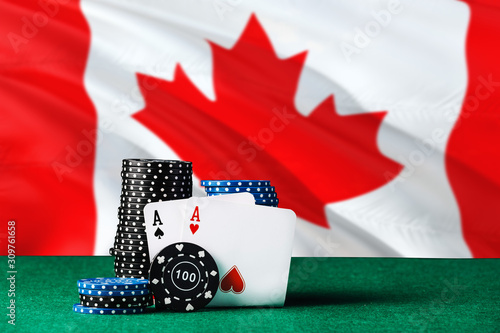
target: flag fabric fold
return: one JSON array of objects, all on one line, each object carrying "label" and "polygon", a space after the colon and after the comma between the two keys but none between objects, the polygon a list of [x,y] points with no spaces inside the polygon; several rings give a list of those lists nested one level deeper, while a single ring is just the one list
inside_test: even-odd
[{"label": "flag fabric fold", "polygon": [[41,0],[21,3],[6,1],[1,3],[0,83],[2,144],[0,150],[2,221],[16,221],[16,242],[18,255],[104,255],[112,245],[117,222],[116,211],[119,204],[121,159],[136,157],[192,160],[196,195],[204,195],[199,179],[270,179],[280,195],[280,207],[293,209],[299,217],[294,245],[294,256],[500,257],[500,149],[500,71],[496,64],[500,51],[493,38],[500,33],[500,7],[486,1],[373,1],[324,3],[241,1],[160,2],[74,1]]}]

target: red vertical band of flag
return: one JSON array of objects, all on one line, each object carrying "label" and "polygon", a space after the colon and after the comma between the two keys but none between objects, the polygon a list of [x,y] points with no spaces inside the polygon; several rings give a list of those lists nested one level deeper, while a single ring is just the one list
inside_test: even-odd
[{"label": "red vertical band of flag", "polygon": [[[84,88],[83,79],[90,44],[90,30],[77,1],[45,1],[3,1],[0,5],[0,106],[1,110],[0,133],[0,169],[1,235],[7,234],[7,221],[12,220],[16,222],[16,255],[93,255],[96,227],[96,212],[93,193],[93,178],[96,130],[96,113]],[[7,246],[2,245],[1,253],[6,254]]]},{"label": "red vertical band of flag", "polygon": [[447,149],[446,165],[449,179],[460,209],[464,237],[474,257],[500,257],[500,91],[500,47],[497,40],[500,35],[500,9],[497,3],[485,1],[468,1],[471,13],[466,46],[466,54],[468,69],[468,86],[461,112],[452,132]]}]

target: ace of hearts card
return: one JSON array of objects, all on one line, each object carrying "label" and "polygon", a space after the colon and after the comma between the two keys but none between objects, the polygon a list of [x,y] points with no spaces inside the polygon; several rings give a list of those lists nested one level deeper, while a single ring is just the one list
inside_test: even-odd
[{"label": "ace of hearts card", "polygon": [[[144,210],[151,260],[163,247],[176,242],[189,242],[204,247],[213,257],[218,265],[220,279],[218,292],[208,306],[284,306],[296,219],[296,214],[292,210],[262,206],[251,204],[250,199],[229,201],[215,198],[232,197],[228,195],[217,197],[193,197],[189,199],[148,204]],[[159,221],[161,224],[161,241],[156,235]]]}]

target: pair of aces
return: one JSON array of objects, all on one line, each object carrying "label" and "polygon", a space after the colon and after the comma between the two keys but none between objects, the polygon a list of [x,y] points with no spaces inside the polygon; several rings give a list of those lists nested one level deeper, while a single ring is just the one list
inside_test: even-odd
[{"label": "pair of aces", "polygon": [[220,279],[218,292],[208,306],[283,306],[285,299],[296,220],[296,214],[291,210],[255,205],[254,196],[248,193],[241,193],[211,197],[194,197],[187,199],[152,203],[145,206],[144,212],[149,253],[151,260],[165,247],[175,242],[190,242],[205,248],[213,257],[218,265]]}]

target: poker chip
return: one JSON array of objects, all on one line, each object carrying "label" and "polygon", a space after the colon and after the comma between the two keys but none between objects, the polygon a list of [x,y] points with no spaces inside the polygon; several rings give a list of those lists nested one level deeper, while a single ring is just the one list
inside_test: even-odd
[{"label": "poker chip", "polygon": [[154,197],[150,196],[128,196],[122,195],[120,201],[126,204],[141,204],[145,205],[152,202],[156,202],[168,200],[182,199],[191,197],[192,194],[187,192],[178,192],[180,193],[174,192],[175,193],[169,192],[165,192],[159,193]]},{"label": "poker chip", "polygon": [[98,308],[107,308],[122,309],[141,308],[145,308],[150,306],[154,304],[153,300],[151,299],[150,301],[138,302],[129,303],[111,302],[105,303],[107,302],[89,301],[80,300],[80,304],[84,306]]},{"label": "poker chip", "polygon": [[170,180],[164,176],[168,177],[172,175],[192,175],[192,169],[180,169],[144,168],[145,169],[140,169],[132,171],[128,169],[122,169],[121,173],[123,178],[133,179],[156,180]]},{"label": "poker chip", "polygon": [[172,168],[192,168],[192,162],[186,161],[172,160],[150,159],[122,159],[122,166],[150,167],[163,168],[161,167]]},{"label": "poker chip", "polygon": [[147,249],[148,248],[144,246],[140,246],[121,244],[115,244],[114,247],[115,250],[120,250],[131,251],[138,252],[136,251],[141,251],[141,252],[145,249]]},{"label": "poker chip", "polygon": [[153,180],[149,179],[140,179],[126,178],[122,178],[122,185],[140,185],[144,186],[159,185],[168,185],[169,182],[188,182],[192,186],[192,175],[184,175],[178,174],[180,175],[163,175],[163,176]]},{"label": "poker chip", "polygon": [[138,227],[140,226],[134,227],[130,226],[120,226],[119,224],[118,229],[119,232],[130,233],[140,233],[142,232],[145,236],[145,228],[144,226]]},{"label": "poker chip", "polygon": [[115,250],[113,252],[115,256],[126,257],[145,258],[147,259],[148,257],[148,253],[146,252],[130,251],[113,249]]},{"label": "poker chip", "polygon": [[81,305],[100,308],[122,308],[139,307],[148,306],[152,305],[152,298],[150,294],[145,295],[133,296],[100,296],[80,294],[79,297]]},{"label": "poker chip", "polygon": [[115,245],[117,244],[132,245],[139,246],[143,246],[147,245],[147,241],[146,240],[142,240],[124,239],[115,237]]},{"label": "poker chip", "polygon": [[141,228],[145,228],[145,222],[138,221],[132,220],[127,220],[119,219],[119,226],[129,227],[136,228],[134,227]]},{"label": "poker chip", "polygon": [[144,222],[144,218],[143,214],[122,214],[118,214],[118,217],[120,220],[134,222]]},{"label": "poker chip", "polygon": [[152,192],[157,190],[161,190],[161,188],[170,187],[177,187],[192,188],[192,184],[191,181],[161,181],[156,184],[146,185],[138,185],[122,184],[122,189],[125,190]]},{"label": "poker chip", "polygon": [[192,167],[175,166],[169,167],[165,166],[161,167],[147,167],[127,166],[123,166],[122,168],[122,172],[127,173],[127,172],[131,173],[150,174],[158,174],[167,173],[171,170],[179,170],[192,171]]},{"label": "poker chip", "polygon": [[130,257],[115,255],[115,263],[148,263],[150,262],[149,257],[136,257],[128,256]]},{"label": "poker chip", "polygon": [[279,199],[277,198],[271,198],[269,199],[256,199],[256,204],[277,204],[279,203]]},{"label": "poker chip", "polygon": [[140,269],[145,270],[149,270],[149,266],[151,266],[147,263],[129,263],[119,262],[115,262],[114,265],[115,268],[132,269],[136,269],[136,270]]},{"label": "poker chip", "polygon": [[134,197],[127,197],[122,195],[120,199],[121,202],[125,204],[140,204],[144,206],[149,203],[159,201],[154,198],[150,198]]},{"label": "poker chip", "polygon": [[138,279],[130,278],[126,279],[120,278],[107,277],[103,278],[99,278],[81,279],[77,281],[77,286],[82,289],[88,289],[111,290],[125,290],[144,289],[148,288],[148,281]]},{"label": "poker chip", "polygon": [[127,274],[132,275],[147,276],[149,272],[149,267],[145,269],[141,269],[123,268],[116,268],[114,269],[116,274]]},{"label": "poker chip", "polygon": [[119,220],[127,221],[132,222],[144,222],[145,220],[144,214],[134,214],[120,213],[118,214],[117,215]]},{"label": "poker chip", "polygon": [[136,278],[143,279],[147,280],[148,279],[148,275],[146,274],[142,276],[138,276],[134,274],[117,274],[117,277],[124,278]]},{"label": "poker chip", "polygon": [[143,313],[145,309],[144,307],[136,307],[127,309],[111,308],[100,308],[90,307],[84,306],[78,303],[73,305],[73,311],[77,313],[92,314],[110,315],[127,314],[134,314]]},{"label": "poker chip", "polygon": [[154,259],[151,265],[149,277],[151,291],[155,297],[155,305],[160,309],[165,307],[175,311],[185,312],[197,310],[205,306],[212,300],[216,293],[218,288],[219,278],[218,268],[210,253],[198,245],[190,243],[183,242],[169,245],[159,252]]},{"label": "poker chip", "polygon": [[214,187],[255,187],[270,186],[270,181],[268,180],[201,180],[201,185],[203,186]]},{"label": "poker chip", "polygon": [[[159,196],[164,193],[191,193],[191,189],[187,187],[159,187],[157,188],[153,188],[153,191],[148,191],[150,190],[143,191],[123,189],[122,191],[122,195],[127,196],[143,197],[152,198]],[[152,187],[148,187],[149,190]]]},{"label": "poker chip", "polygon": [[119,214],[118,217],[119,219],[124,221],[125,222],[144,222],[144,217],[143,215],[139,215]]},{"label": "poker chip", "polygon": [[143,233],[145,236],[145,226],[138,226],[140,225],[134,226],[130,226],[120,225],[119,223],[117,230],[118,228],[118,232],[131,233]]},{"label": "poker chip", "polygon": [[145,234],[146,233],[134,233],[118,232],[117,235],[119,238],[124,239],[139,239],[146,240],[147,238]]},{"label": "poker chip", "polygon": [[108,290],[92,289],[88,289],[78,288],[78,293],[82,295],[105,296],[137,296],[148,295],[150,294],[149,289],[124,290]]},{"label": "poker chip", "polygon": [[206,187],[205,190],[208,194],[209,192],[226,193],[240,193],[249,192],[253,193],[270,192],[275,192],[275,187],[273,186],[263,186],[261,187]]},{"label": "poker chip", "polygon": [[142,239],[146,239],[146,230],[144,226],[126,226],[118,224],[117,231],[119,233],[123,233],[131,235],[134,234],[143,236]]},{"label": "poker chip", "polygon": [[129,208],[122,207],[118,207],[118,216],[121,215],[128,215],[132,216],[136,215],[143,216],[143,209],[138,209],[133,207]]},{"label": "poker chip", "polygon": [[[121,198],[121,203],[119,207],[119,208],[124,209],[131,209],[140,210],[140,214],[143,214],[143,209],[146,205],[148,203],[136,203],[124,202]],[[158,201],[160,201],[159,199]]]},{"label": "poker chip", "polygon": [[122,179],[127,178],[127,179],[144,180],[176,180],[171,178],[168,176],[175,175],[191,175],[193,170],[187,169],[169,169],[162,173],[141,173],[122,171],[121,173]]},{"label": "poker chip", "polygon": [[[253,195],[255,199],[260,199],[275,198],[277,197],[277,193],[276,192],[258,193],[246,192]],[[233,193],[223,193],[211,192],[206,194],[208,195],[206,196],[218,196],[222,195],[235,194]]]}]

